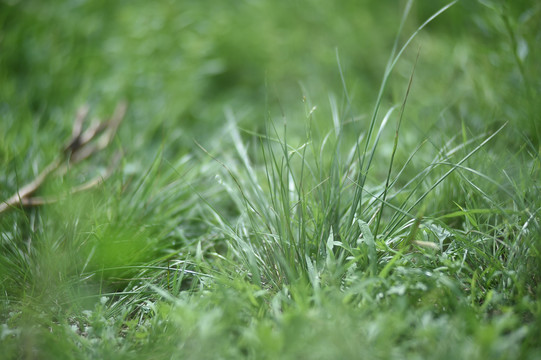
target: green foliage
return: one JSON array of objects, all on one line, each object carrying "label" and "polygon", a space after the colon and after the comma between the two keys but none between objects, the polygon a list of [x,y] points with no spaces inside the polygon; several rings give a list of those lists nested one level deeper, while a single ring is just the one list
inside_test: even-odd
[{"label": "green foliage", "polygon": [[[107,116],[117,101],[127,99],[130,108],[114,142],[96,156],[48,179],[36,194],[58,201],[40,207],[14,208],[0,214],[0,348],[5,358],[270,358],[410,358],[475,359],[540,358],[541,306],[540,143],[539,108],[541,7],[532,1],[402,1],[400,10],[392,3],[363,1],[181,1],[30,1],[0,1],[0,165],[0,198],[7,199],[54,160],[70,135],[76,108],[88,102],[92,118]],[[122,152],[122,161],[110,179],[91,189],[75,193],[71,190],[102,172],[116,152]]]}]

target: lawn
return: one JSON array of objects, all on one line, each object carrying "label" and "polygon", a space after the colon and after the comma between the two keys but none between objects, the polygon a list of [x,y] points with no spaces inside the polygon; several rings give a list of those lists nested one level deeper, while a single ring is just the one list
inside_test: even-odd
[{"label": "lawn", "polygon": [[0,0],[0,348],[3,359],[24,359],[534,359],[541,359],[541,101],[541,4],[533,0],[383,1],[250,0],[240,1],[164,1]]}]

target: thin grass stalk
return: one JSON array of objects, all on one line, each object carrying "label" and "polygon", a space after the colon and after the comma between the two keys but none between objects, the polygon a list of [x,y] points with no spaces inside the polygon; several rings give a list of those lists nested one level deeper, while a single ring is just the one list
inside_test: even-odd
[{"label": "thin grass stalk", "polygon": [[380,223],[383,213],[388,190],[389,188],[392,169],[396,152],[398,145],[398,141],[400,128],[402,121],[407,101],[412,84],[413,78],[420,53],[420,49],[419,49],[408,85],[404,99],[401,108],[399,118],[397,123],[391,156],[389,167],[383,192],[383,198],[377,219],[374,233],[374,237],[377,239]]}]

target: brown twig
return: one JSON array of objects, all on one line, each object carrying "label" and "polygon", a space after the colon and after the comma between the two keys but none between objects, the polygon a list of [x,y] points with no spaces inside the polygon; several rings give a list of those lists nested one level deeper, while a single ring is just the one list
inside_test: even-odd
[{"label": "brown twig", "polygon": [[83,105],[78,109],[74,123],[72,131],[72,136],[68,145],[64,148],[64,152],[70,151],[78,146],[78,141],[82,132],[83,126],[84,121],[89,112],[89,108],[87,105]]},{"label": "brown twig", "polygon": [[8,199],[0,204],[0,213],[1,213],[14,206],[22,202],[23,199],[26,199],[39,188],[50,174],[56,170],[57,170],[61,162],[59,158],[58,158],[50,164],[31,182],[23,187]]},{"label": "brown twig", "polygon": [[[75,194],[79,192],[85,191],[98,186],[103,183],[106,179],[110,177],[118,165],[121,158],[121,152],[116,152],[113,160],[103,175],[99,175],[88,181],[78,186],[74,187],[69,191],[69,195]],[[40,197],[38,196],[22,198],[19,203],[20,205],[25,207],[42,205],[54,203],[66,197],[66,195],[61,196],[54,196]]]},{"label": "brown twig", "polygon": [[[58,196],[44,197],[32,197],[31,195],[37,191],[51,174],[64,175],[68,169],[68,165],[74,165],[88,158],[97,152],[107,147],[112,141],[125,115],[127,107],[127,103],[123,102],[118,104],[112,116],[108,121],[102,122],[94,122],[87,130],[83,131],[83,126],[89,111],[88,106],[82,106],[77,112],[72,131],[72,135],[70,139],[64,147],[60,155],[43,170],[39,174],[34,180],[21,188],[14,194],[6,200],[0,203],[0,214],[11,208],[18,206],[35,206],[58,202],[62,197]],[[111,175],[118,164],[121,156],[118,152],[104,174],[96,177],[89,181],[70,190],[70,194],[72,194],[92,188],[97,186],[107,179]],[[100,134],[102,134],[93,144],[92,141]]]},{"label": "brown twig", "polygon": [[[120,124],[124,117],[128,105],[125,102],[118,104],[112,117],[107,122],[95,122],[84,132],[79,134],[76,139],[73,139],[69,144],[73,143],[78,145],[74,148],[72,148],[68,145],[65,149],[70,149],[70,163],[73,164],[77,163],[89,157],[95,153],[105,148],[110,144],[116,133]],[[97,141],[95,144],[89,144],[91,140],[103,132],[103,134]]]}]

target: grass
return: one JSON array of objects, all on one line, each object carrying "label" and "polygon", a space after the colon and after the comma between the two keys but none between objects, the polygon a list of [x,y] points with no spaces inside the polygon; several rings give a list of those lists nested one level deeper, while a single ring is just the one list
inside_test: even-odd
[{"label": "grass", "polygon": [[[36,194],[59,201],[42,206],[11,209],[0,214],[0,348],[6,358],[270,358],[462,358],[535,359],[541,355],[538,339],[541,332],[540,128],[538,110],[541,7],[532,1],[401,2],[402,6],[364,1],[325,2],[307,0],[292,2],[251,1],[225,4],[209,1],[187,2],[102,1],[0,2],[0,112],[3,136],[0,142],[0,199],[7,199],[54,160],[70,135],[76,110],[84,103],[90,104],[90,117],[106,118],[121,99],[129,102],[128,112],[112,144],[92,157],[47,180]],[[98,187],[75,193],[71,189],[103,173],[117,152],[123,155],[114,173]]]}]

